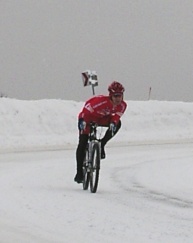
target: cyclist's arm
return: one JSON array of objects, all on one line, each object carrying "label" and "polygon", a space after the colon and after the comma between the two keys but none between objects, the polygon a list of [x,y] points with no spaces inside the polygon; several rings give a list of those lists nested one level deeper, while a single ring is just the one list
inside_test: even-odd
[{"label": "cyclist's arm", "polygon": [[117,110],[116,113],[112,114],[111,121],[112,122],[116,124],[117,125],[121,117],[124,113],[127,107],[127,104],[123,101]]}]

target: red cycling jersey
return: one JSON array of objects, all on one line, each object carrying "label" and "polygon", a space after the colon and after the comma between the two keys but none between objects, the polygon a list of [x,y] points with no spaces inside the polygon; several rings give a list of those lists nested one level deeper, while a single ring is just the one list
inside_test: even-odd
[{"label": "red cycling jersey", "polygon": [[[87,124],[87,125],[91,122],[95,122],[100,126],[108,126],[112,121],[116,124],[119,122],[120,118],[123,114],[125,111],[127,106],[126,102],[122,100],[120,104],[118,105],[113,105],[113,104],[109,96],[105,96],[102,95],[93,97],[87,101],[86,102],[82,110],[79,114],[78,118],[83,118]],[[89,131],[88,125],[83,133],[88,133]]]}]

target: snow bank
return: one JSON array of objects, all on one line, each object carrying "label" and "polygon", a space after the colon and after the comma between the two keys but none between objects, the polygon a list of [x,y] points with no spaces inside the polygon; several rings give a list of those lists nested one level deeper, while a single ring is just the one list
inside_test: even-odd
[{"label": "snow bank", "polygon": [[[62,100],[42,100],[28,101],[5,98],[0,98],[0,151],[39,149],[55,149],[70,148],[77,145],[78,134],[77,125],[77,116],[83,105],[83,102],[79,102]],[[182,142],[193,141],[193,103],[158,101],[127,101],[128,107],[126,112],[122,118],[122,128],[115,138],[111,141],[111,145],[116,145],[117,143],[128,144],[142,143],[163,142],[171,142],[178,141]]]}]

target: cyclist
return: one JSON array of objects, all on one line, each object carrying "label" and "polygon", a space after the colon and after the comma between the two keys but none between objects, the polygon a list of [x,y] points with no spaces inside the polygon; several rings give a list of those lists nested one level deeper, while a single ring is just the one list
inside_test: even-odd
[{"label": "cyclist", "polygon": [[101,140],[101,159],[104,159],[106,157],[104,148],[107,142],[117,133],[121,126],[121,122],[120,119],[126,109],[127,105],[123,98],[123,94],[125,90],[122,84],[116,81],[115,81],[110,84],[108,88],[109,94],[108,96],[101,95],[93,97],[86,101],[84,106],[81,112],[79,113],[78,118],[79,142],[77,147],[76,154],[77,172],[75,176],[74,181],[78,183],[82,183],[83,179],[83,174],[82,169],[85,153],[86,146],[88,141],[89,127],[89,122],[96,122],[98,126],[103,126],[108,128],[104,136]]}]

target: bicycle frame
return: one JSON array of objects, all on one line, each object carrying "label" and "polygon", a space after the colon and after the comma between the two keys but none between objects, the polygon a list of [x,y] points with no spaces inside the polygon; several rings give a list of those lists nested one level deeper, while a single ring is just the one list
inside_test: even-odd
[{"label": "bicycle frame", "polygon": [[100,139],[97,138],[97,129],[98,125],[95,123],[91,123],[90,126],[90,130],[88,140],[88,144],[89,158],[89,162],[93,159],[91,158],[93,146],[95,143],[98,143],[101,150],[101,143]]}]

